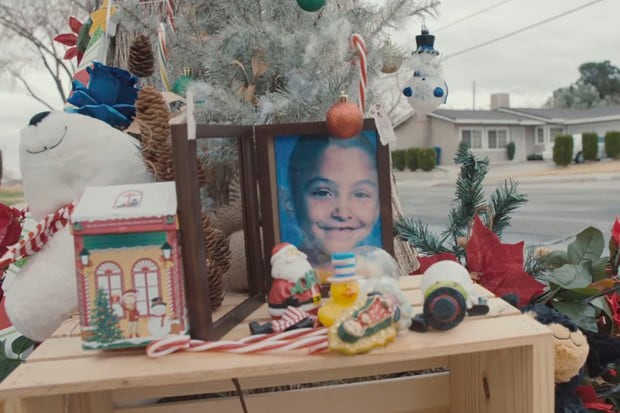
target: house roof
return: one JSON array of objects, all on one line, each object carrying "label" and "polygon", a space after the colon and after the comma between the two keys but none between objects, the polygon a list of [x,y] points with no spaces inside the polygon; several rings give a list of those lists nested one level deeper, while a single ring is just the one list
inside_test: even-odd
[{"label": "house roof", "polygon": [[459,110],[439,109],[428,115],[429,116],[447,121],[452,123],[465,124],[493,124],[516,125],[531,125],[560,124],[567,125],[584,123],[620,120],[620,106],[610,106],[587,109],[547,109],[525,108],[498,108],[494,110]]},{"label": "house roof", "polygon": [[460,110],[438,109],[427,116],[445,120],[449,122],[463,124],[493,124],[526,125],[541,125],[542,121],[532,119],[511,113],[501,112],[497,110]]},{"label": "house roof", "polygon": [[498,108],[497,110],[503,112],[522,115],[530,118],[542,120],[552,123],[563,123],[567,124],[582,123],[586,123],[590,121],[615,120],[620,119],[620,106],[609,106],[584,109],[564,108],[543,109],[529,108]]}]

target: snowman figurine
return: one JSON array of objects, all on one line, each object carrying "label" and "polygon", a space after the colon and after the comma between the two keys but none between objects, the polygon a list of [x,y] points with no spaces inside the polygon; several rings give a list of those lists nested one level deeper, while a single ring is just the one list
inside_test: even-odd
[{"label": "snowman figurine", "polygon": [[454,328],[462,321],[466,314],[471,316],[488,314],[489,309],[486,299],[477,291],[468,271],[463,265],[453,261],[446,260],[434,263],[423,274],[420,288],[424,298],[423,313],[414,316],[410,327],[411,331],[425,332],[430,326],[438,330],[448,330]]},{"label": "snowman figurine", "polygon": [[148,321],[148,328],[150,335],[156,338],[162,338],[168,336],[171,330],[171,323],[166,314],[166,303],[159,297],[157,297],[152,300],[151,306],[150,317]]}]

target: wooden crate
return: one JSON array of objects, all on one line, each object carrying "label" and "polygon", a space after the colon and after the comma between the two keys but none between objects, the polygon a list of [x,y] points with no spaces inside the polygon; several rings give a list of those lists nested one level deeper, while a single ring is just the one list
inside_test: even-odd
[{"label": "wooden crate", "polygon": [[[0,385],[0,399],[8,399],[4,410],[8,413],[49,412],[138,413],[174,412],[178,413],[243,411],[232,380],[237,379],[243,391],[248,413],[259,413],[337,411],[438,413],[442,412],[509,413],[514,412],[553,413],[554,386],[553,379],[554,359],[552,335],[548,329],[484,290],[492,310],[484,317],[467,317],[457,328],[444,332],[402,333],[394,343],[365,355],[347,356],[336,354],[308,355],[301,351],[277,355],[237,355],[221,353],[175,354],[158,359],[147,359],[143,351],[131,350],[109,352],[81,350],[77,327],[68,321],[33,353],[25,364],[21,366]],[[406,277],[401,283],[417,312],[422,304],[419,277]],[[226,338],[239,338],[250,334],[246,322],[268,318],[264,305],[230,332]],[[225,305],[232,306],[239,297],[231,295]],[[214,393],[219,396],[207,398],[189,397]]]}]

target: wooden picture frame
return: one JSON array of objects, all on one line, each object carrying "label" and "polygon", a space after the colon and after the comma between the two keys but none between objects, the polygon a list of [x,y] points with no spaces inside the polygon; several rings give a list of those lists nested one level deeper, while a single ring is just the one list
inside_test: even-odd
[{"label": "wooden picture frame", "polygon": [[261,244],[256,170],[256,160],[253,139],[253,128],[248,126],[220,125],[196,125],[196,139],[225,138],[236,138],[238,143],[242,211],[243,215],[248,284],[248,297],[231,305],[226,305],[214,312],[211,308],[207,269],[205,265],[205,248],[202,234],[200,190],[198,179],[197,150],[197,140],[188,139],[187,125],[173,125],[171,129],[174,171],[177,195],[181,245],[182,249],[186,298],[191,336],[196,339],[209,340],[218,339],[242,321],[265,302],[266,286]]},{"label": "wooden picture frame", "polygon": [[[283,179],[282,166],[278,158],[282,156],[278,147],[278,139],[303,139],[307,140],[313,137],[324,140],[329,136],[325,122],[267,125],[256,127],[256,144],[259,187],[260,188],[263,246],[266,257],[264,261],[264,274],[271,274],[271,269],[269,257],[273,247],[281,241],[291,241],[282,236],[282,213],[283,201],[280,195],[282,191],[278,186],[282,184]],[[366,119],[360,135],[371,139],[375,150],[376,172],[376,179],[378,195],[378,215],[377,220],[380,224],[380,228],[376,236],[381,244],[370,242],[371,245],[380,247],[393,255],[393,243],[391,193],[391,183],[389,161],[389,147],[381,144],[375,124],[374,119]],[[319,272],[319,277],[325,286],[329,274]],[[338,140],[345,145],[359,137],[348,140]],[[298,206],[291,209],[297,212]],[[364,243],[371,236],[370,232]],[[269,285],[271,277],[267,277]],[[371,231],[377,231],[374,227]],[[328,245],[324,241],[323,246]]]}]

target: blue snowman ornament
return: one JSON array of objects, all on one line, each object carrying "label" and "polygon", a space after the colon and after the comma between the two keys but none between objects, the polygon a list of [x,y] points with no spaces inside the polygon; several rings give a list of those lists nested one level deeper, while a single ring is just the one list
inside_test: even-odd
[{"label": "blue snowman ornament", "polygon": [[411,78],[403,89],[403,93],[411,106],[418,114],[425,114],[430,113],[447,101],[448,91],[447,83],[441,77],[424,74],[416,70]]},{"label": "blue snowman ornament", "polygon": [[435,36],[431,35],[424,25],[421,34],[416,37],[417,48],[412,54],[412,58],[414,70],[413,75],[404,85],[403,92],[409,103],[418,115],[425,115],[432,112],[443,103],[447,102],[448,90],[447,84],[443,77],[439,57],[439,53],[434,47]]}]

